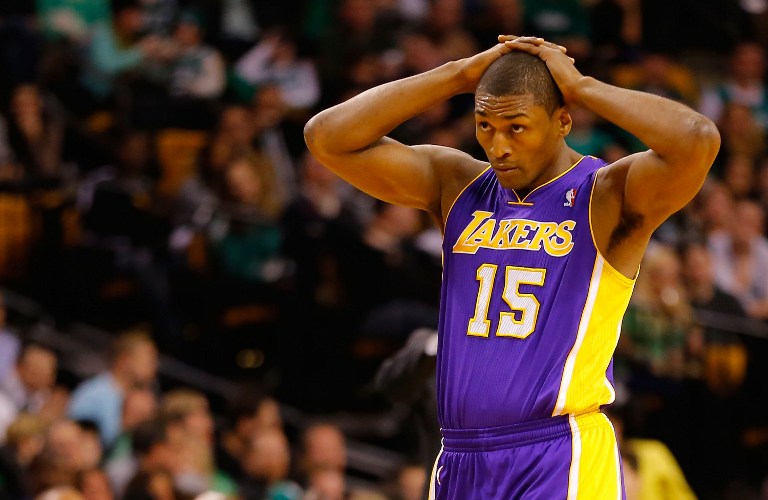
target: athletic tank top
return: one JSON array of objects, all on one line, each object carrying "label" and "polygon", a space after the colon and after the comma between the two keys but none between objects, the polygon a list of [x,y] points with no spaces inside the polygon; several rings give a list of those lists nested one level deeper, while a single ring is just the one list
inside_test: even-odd
[{"label": "athletic tank top", "polygon": [[565,414],[583,414],[614,401],[612,358],[618,339],[621,321],[629,301],[634,283],[609,265],[596,249],[590,225],[590,202],[597,171],[606,163],[588,155],[557,177],[535,189],[522,199],[513,191],[502,187],[490,166],[460,193],[447,215],[443,244],[444,264],[440,314],[437,371],[438,409],[441,427],[449,429],[487,428],[519,423]]}]

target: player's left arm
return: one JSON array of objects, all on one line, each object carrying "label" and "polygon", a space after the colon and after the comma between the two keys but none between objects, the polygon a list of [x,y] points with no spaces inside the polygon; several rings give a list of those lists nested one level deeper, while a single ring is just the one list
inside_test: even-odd
[{"label": "player's left arm", "polygon": [[720,137],[716,127],[711,120],[682,104],[651,94],[616,87],[583,75],[578,71],[569,57],[544,45],[535,45],[517,40],[508,40],[507,46],[536,55],[546,62],[549,70],[562,92],[566,103],[579,104],[634,135],[650,149],[627,157],[610,166],[620,181],[610,183],[621,192],[621,211],[640,215],[645,229],[652,230],[690,201],[700,188],[719,149]]}]

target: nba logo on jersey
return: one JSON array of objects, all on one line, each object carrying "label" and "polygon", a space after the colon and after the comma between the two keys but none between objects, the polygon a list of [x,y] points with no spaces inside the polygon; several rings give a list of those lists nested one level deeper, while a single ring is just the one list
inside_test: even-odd
[{"label": "nba logo on jersey", "polygon": [[577,192],[575,188],[571,188],[565,193],[565,197],[566,201],[564,202],[563,206],[569,207],[573,207],[575,202],[576,196],[576,192]]}]

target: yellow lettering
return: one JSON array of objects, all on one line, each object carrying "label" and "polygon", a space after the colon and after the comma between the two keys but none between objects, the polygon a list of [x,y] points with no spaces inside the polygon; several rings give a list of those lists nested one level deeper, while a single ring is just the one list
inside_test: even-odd
[{"label": "yellow lettering", "polygon": [[516,227],[514,234],[510,242],[510,248],[524,248],[528,243],[522,240],[528,237],[529,229],[532,225],[531,221],[523,220],[515,220],[514,222]]},{"label": "yellow lettering", "polygon": [[550,255],[557,257],[567,255],[574,246],[572,232],[575,228],[576,222],[572,220],[567,220],[559,224],[554,222],[541,222],[522,219],[506,219],[498,221],[492,218],[494,212],[476,211],[472,215],[472,219],[457,240],[452,250],[456,253],[474,254],[481,248],[496,250],[519,249],[533,251],[539,251],[543,249]]},{"label": "yellow lettering", "polygon": [[473,237],[476,230],[484,221],[493,215],[493,212],[479,211],[475,211],[473,214],[473,219],[467,226],[458,239],[453,248],[453,253],[463,253],[474,254],[477,252],[478,246]]},{"label": "yellow lettering", "polygon": [[553,222],[543,222],[539,224],[539,229],[527,248],[534,251],[539,251],[542,247],[542,243],[547,252],[551,253],[548,248],[548,241],[551,236],[556,233],[558,225]]},{"label": "yellow lettering", "polygon": [[487,248],[492,247],[491,242],[496,226],[496,219],[489,219],[470,237],[470,241],[476,246]]},{"label": "yellow lettering", "polygon": [[513,220],[504,219],[499,224],[499,228],[491,241],[491,248],[501,249],[508,248],[508,238],[509,234],[514,227]]},{"label": "yellow lettering", "polygon": [[[559,224],[557,228],[556,235],[548,240],[549,245],[545,244],[548,254],[555,256],[560,256],[567,255],[573,247],[572,235],[571,232],[575,227],[575,222],[570,219]],[[558,241],[558,237],[561,241]]]}]

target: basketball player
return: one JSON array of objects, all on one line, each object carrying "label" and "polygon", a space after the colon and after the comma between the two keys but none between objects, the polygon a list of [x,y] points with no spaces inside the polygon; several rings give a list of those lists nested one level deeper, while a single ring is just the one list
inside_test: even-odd
[{"label": "basketball player", "polygon": [[[582,75],[561,47],[538,38],[501,36],[499,45],[467,59],[450,62],[427,72],[373,88],[312,118],[305,128],[306,144],[322,163],[357,187],[382,200],[427,210],[443,231],[444,265],[437,368],[438,411],[444,443],[432,473],[431,497],[445,499],[618,499],[624,496],[615,432],[599,408],[614,401],[611,359],[644,250],[655,228],[689,201],[699,189],[718,150],[720,139],[714,123],[683,105],[656,96],[618,88]],[[475,92],[476,135],[490,162],[481,162],[460,151],[432,145],[406,146],[384,136],[393,128],[442,101],[462,92]],[[569,104],[579,104],[633,134],[650,148],[609,165],[594,157],[584,157],[568,147],[564,140],[572,126]]]}]

